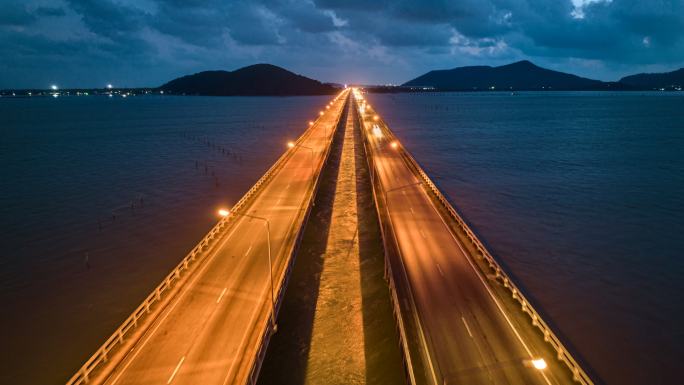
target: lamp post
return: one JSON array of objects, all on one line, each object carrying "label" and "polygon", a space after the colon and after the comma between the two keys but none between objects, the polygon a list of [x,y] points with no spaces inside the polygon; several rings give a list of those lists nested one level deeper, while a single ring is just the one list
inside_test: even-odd
[{"label": "lamp post", "polygon": [[226,217],[231,214],[250,218],[259,220],[264,221],[266,227],[267,233],[267,238],[268,260],[269,267],[271,303],[271,321],[273,333],[277,331],[277,326],[275,318],[275,311],[274,288],[273,280],[272,261],[271,245],[270,228],[270,223],[267,218],[233,211],[230,211],[226,209],[220,209],[218,212],[220,216]]}]

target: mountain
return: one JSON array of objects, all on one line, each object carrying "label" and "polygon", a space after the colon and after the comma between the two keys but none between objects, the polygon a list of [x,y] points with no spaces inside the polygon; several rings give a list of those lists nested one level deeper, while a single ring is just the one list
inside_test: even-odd
[{"label": "mountain", "polygon": [[644,73],[627,76],[622,78],[619,82],[635,88],[651,89],[684,87],[684,68],[682,68],[671,72],[661,73]]},{"label": "mountain", "polygon": [[493,89],[536,90],[548,89],[557,90],[591,90],[622,89],[623,85],[584,78],[574,75],[542,68],[526,60],[496,67],[486,66],[472,66],[460,67],[448,70],[434,70],[407,82],[402,86],[415,87],[430,87],[440,90],[478,90]]},{"label": "mountain", "polygon": [[162,85],[159,89],[167,93],[178,94],[221,96],[231,96],[235,95],[250,96],[278,96],[301,95],[314,95],[331,94],[336,91],[333,87],[303,76],[295,74],[280,67],[268,64],[256,64],[233,71],[206,71],[181,77]]}]

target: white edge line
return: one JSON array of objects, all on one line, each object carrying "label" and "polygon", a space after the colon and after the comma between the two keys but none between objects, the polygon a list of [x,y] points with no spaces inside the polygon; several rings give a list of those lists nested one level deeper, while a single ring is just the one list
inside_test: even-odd
[{"label": "white edge line", "polygon": [[185,360],[185,356],[183,356],[178,363],[170,377],[168,381],[167,380],[167,384],[170,384],[173,380],[177,373],[184,361]]},{"label": "white edge line", "polygon": [[463,316],[461,316],[461,318],[470,337],[473,338],[473,336],[469,327],[467,323],[467,322]]},{"label": "white edge line", "polygon": [[224,287],[224,288],[216,301],[217,305],[220,302],[225,293],[227,289],[227,288]]},{"label": "white edge line", "polygon": [[445,277],[445,275],[440,265],[439,264],[438,262],[436,265],[439,271],[440,275],[442,275],[442,277]]}]

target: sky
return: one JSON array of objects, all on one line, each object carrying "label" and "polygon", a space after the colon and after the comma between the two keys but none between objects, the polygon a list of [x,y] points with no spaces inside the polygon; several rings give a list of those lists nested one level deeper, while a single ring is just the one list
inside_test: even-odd
[{"label": "sky", "polygon": [[109,83],[119,87],[158,86],[176,77],[205,70],[232,70],[255,63],[271,63],[309,77],[328,82],[374,84],[400,84],[433,69],[445,69],[468,65],[501,65],[526,58],[544,67],[602,80],[616,80],[631,73],[670,71],[684,66],[684,0],[371,0],[0,0],[0,88],[46,88],[53,83],[62,87],[101,87]]}]

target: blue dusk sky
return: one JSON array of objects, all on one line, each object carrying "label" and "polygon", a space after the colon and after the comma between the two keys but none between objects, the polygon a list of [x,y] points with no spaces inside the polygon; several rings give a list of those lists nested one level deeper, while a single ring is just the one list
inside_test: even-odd
[{"label": "blue dusk sky", "polygon": [[157,86],[177,76],[212,69],[232,70],[255,63],[271,63],[322,81],[384,84],[401,83],[432,69],[444,69],[467,65],[499,65],[526,58],[542,66],[602,80],[614,80],[631,73],[668,71],[684,66],[684,0],[470,0],[448,1],[420,0],[262,0],[0,0],[0,88],[47,87],[52,83],[64,87],[100,87],[110,82],[116,86]]}]

